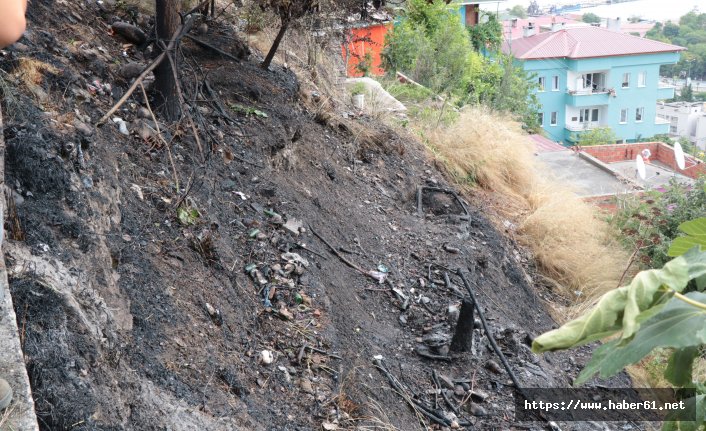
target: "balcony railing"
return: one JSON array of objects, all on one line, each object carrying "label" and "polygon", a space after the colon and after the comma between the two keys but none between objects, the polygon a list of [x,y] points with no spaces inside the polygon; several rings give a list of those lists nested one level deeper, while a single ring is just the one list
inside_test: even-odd
[{"label": "balcony railing", "polygon": [[613,89],[605,88],[598,88],[596,89],[572,90],[567,90],[567,104],[580,108],[599,105],[609,105],[611,96],[615,96],[615,93]]},{"label": "balcony railing", "polygon": [[599,94],[608,94],[615,91],[613,89],[603,88],[598,88],[596,89],[571,90],[567,90],[568,94],[575,96],[585,96]]},{"label": "balcony railing", "polygon": [[565,126],[566,129],[572,132],[577,132],[588,131],[596,128],[603,127],[603,125],[594,123],[567,123]]}]

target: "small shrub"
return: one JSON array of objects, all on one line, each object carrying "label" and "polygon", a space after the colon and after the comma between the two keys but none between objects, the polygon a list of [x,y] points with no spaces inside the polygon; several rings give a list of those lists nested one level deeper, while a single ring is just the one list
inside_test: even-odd
[{"label": "small shrub", "polygon": [[706,214],[706,191],[704,187],[705,180],[703,176],[692,186],[685,186],[672,181],[667,187],[646,193],[644,197],[626,200],[622,209],[612,217],[611,221],[620,233],[621,239],[627,247],[634,249],[639,248],[636,261],[644,268],[660,268],[671,259],[667,254],[670,242],[679,235],[678,226],[683,222],[697,218]]},{"label": "small shrub", "polygon": [[350,91],[352,96],[360,95],[361,94],[365,94],[366,88],[365,84],[361,82],[357,82],[351,87]]},{"label": "small shrub", "polygon": [[604,145],[615,144],[618,138],[610,127],[600,127],[582,133],[579,135],[578,144],[580,146],[587,146]]}]

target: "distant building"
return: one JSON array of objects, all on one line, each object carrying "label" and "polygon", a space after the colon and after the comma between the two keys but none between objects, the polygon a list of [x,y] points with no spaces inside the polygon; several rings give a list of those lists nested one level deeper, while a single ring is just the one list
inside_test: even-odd
[{"label": "distant building", "polygon": [[362,22],[354,24],[350,30],[348,43],[342,46],[342,53],[347,69],[347,76],[352,77],[360,77],[365,75],[364,70],[370,75],[379,76],[384,75],[384,70],[382,67],[381,53],[384,46],[385,36],[387,32],[393,25],[391,21],[374,21],[370,22]]},{"label": "distant building", "polygon": [[[394,17],[381,10],[376,10],[368,3],[368,19],[364,21],[356,21],[349,24],[350,28],[348,40],[341,47],[342,56],[345,63],[347,76],[352,77],[360,77],[366,74],[380,76],[384,74],[381,55],[384,45],[385,37],[388,31],[393,28]],[[457,9],[462,22],[466,26],[475,26],[480,20],[480,5],[499,4],[507,0],[456,0],[449,4],[450,8]]]},{"label": "distant building", "polygon": [[642,37],[645,37],[647,33],[657,24],[651,21],[641,21],[634,23],[622,23],[620,30],[621,32]]},{"label": "distant building", "polygon": [[665,121],[669,123],[669,136],[676,138],[685,137],[689,139],[691,143],[702,149],[706,149],[706,103],[700,102],[674,102],[670,103],[657,103],[657,116]]},{"label": "distant building", "polygon": [[558,29],[572,28],[579,26],[588,26],[588,24],[563,16],[543,15],[524,19],[514,18],[503,21],[503,37],[506,39],[515,39],[525,37],[528,28],[533,34],[554,31]]},{"label": "distant building", "polygon": [[472,27],[479,23],[480,17],[480,5],[499,4],[504,2],[507,0],[452,0],[451,5],[459,8],[459,13],[461,17],[461,22],[467,27]]},{"label": "distant building", "polygon": [[567,143],[577,142],[581,133],[599,127],[610,127],[620,140],[630,142],[660,134],[668,133],[670,124],[656,115],[657,100],[673,98],[675,88],[659,84],[659,67],[664,64],[673,64],[678,61],[682,47],[629,35],[599,27],[588,26],[563,29],[545,33],[536,34],[536,29],[528,29],[522,38],[506,41],[503,48],[505,52],[511,52],[525,70],[535,75],[539,86],[537,95],[541,105],[539,119],[548,137],[556,141]]}]

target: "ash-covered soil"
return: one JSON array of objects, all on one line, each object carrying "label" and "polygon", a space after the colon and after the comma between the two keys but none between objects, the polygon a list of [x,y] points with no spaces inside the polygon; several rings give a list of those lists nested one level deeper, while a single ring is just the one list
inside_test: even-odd
[{"label": "ash-covered soil", "polygon": [[[121,134],[116,122],[93,126],[130,85],[117,71],[129,61],[149,62],[140,51],[109,36],[106,28],[116,18],[148,23],[132,10],[107,8],[98,4],[37,0],[31,3],[27,36],[0,59],[3,68],[7,182],[14,204],[8,218],[9,241],[5,252],[19,329],[42,430],[248,430],[423,429],[430,419],[415,414],[403,397],[420,401],[446,422],[465,424],[466,429],[547,429],[548,423],[515,423],[510,379],[480,328],[474,330],[474,347],[468,352],[448,351],[465,286],[452,271],[461,268],[468,276],[495,337],[523,387],[566,387],[587,357],[586,351],[535,356],[528,347],[533,336],[555,326],[522,263],[528,257],[490,224],[471,196],[461,204],[450,194],[429,189],[422,196],[422,213],[418,214],[417,187],[449,188],[420,145],[366,116],[340,117],[341,112],[323,114],[315,108],[321,96],[301,87],[294,73],[279,66],[264,72],[241,46],[239,35],[223,23],[213,23],[208,34],[198,36],[243,59],[235,63],[185,39],[182,54],[182,84],[200,132],[201,153],[186,120],[175,126],[159,123],[168,146],[157,138],[140,90],[114,116],[125,120],[131,135]],[[26,59],[36,59],[53,67],[27,82]],[[394,390],[372,360],[377,356],[405,391]],[[600,424],[561,424],[566,429],[600,429]]]}]

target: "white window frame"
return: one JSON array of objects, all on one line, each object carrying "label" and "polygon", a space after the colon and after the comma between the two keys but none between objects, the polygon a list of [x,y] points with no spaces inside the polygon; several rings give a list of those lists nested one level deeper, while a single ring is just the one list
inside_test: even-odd
[{"label": "white window frame", "polygon": [[558,75],[554,75],[552,79],[552,91],[559,91],[560,79]]},{"label": "white window frame", "polygon": [[545,92],[546,90],[546,77],[542,76],[543,77],[539,77],[538,81],[539,87],[538,91],[541,92]]},{"label": "white window frame", "polygon": [[640,123],[644,121],[644,112],[645,108],[643,107],[637,107],[635,111],[635,121],[636,123]]},{"label": "white window frame", "polygon": [[550,126],[557,126],[558,122],[558,113],[557,111],[553,111],[550,115]]},{"label": "white window frame", "polygon": [[579,122],[583,124],[584,123],[588,123],[590,120],[590,108],[581,108],[579,111]]},{"label": "white window frame", "polygon": [[627,124],[628,120],[629,113],[629,109],[627,108],[622,108],[620,112],[619,124]]},{"label": "white window frame", "polygon": [[538,119],[541,127],[542,126],[544,125],[544,112],[538,112]]},{"label": "white window frame", "polygon": [[624,72],[623,75],[622,79],[621,88],[630,88],[630,84],[631,74],[630,72]]},{"label": "white window frame", "polygon": [[642,71],[638,73],[638,81],[637,86],[640,87],[646,87],[646,77],[647,73],[646,71]]}]

